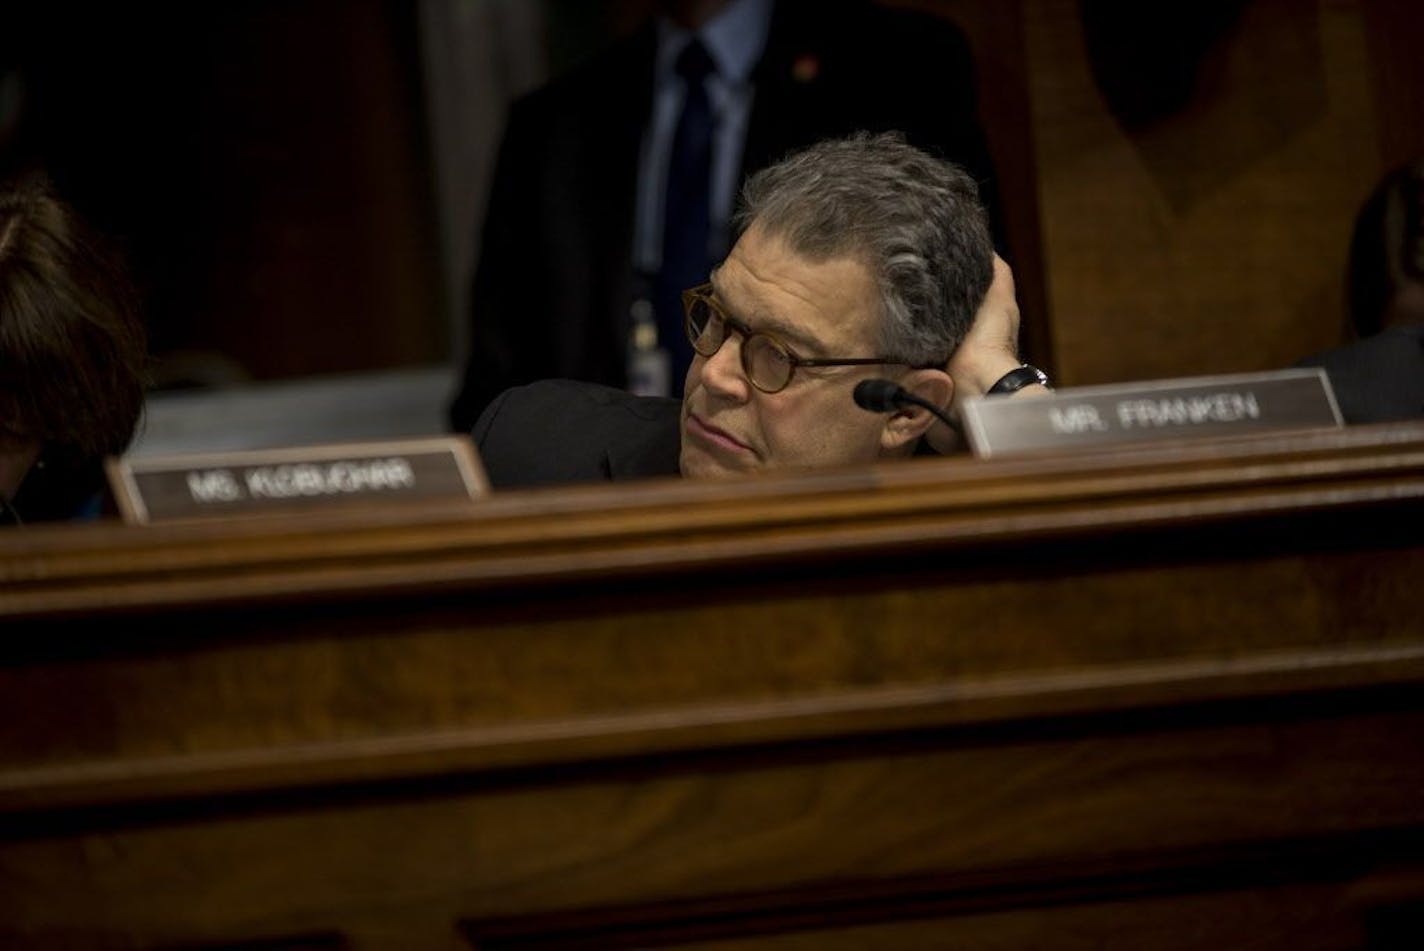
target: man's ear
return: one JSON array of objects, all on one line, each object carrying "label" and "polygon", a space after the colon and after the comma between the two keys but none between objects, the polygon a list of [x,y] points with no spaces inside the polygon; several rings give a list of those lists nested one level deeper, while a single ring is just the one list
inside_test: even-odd
[{"label": "man's ear", "polygon": [[[900,407],[887,418],[881,434],[881,451],[887,455],[902,454],[911,450],[915,441],[937,422],[936,417],[924,407],[907,404]],[[899,380],[900,385],[918,397],[946,411],[953,396],[954,384],[950,376],[940,368],[915,369]]]}]

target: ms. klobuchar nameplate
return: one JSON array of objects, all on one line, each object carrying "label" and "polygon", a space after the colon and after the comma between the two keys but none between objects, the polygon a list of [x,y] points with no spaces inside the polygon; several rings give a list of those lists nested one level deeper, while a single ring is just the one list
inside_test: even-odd
[{"label": "ms. klobuchar nameplate", "polygon": [[130,523],[314,511],[338,505],[375,505],[394,500],[442,500],[472,501],[488,492],[488,482],[469,437],[452,436],[274,449],[116,459],[107,463],[109,481],[121,514]]},{"label": "ms. klobuchar nameplate", "polygon": [[988,397],[966,401],[963,413],[967,439],[978,457],[1028,450],[1048,450],[1225,435],[1287,429],[1342,426],[1342,419],[1325,371],[1313,368],[1063,389],[1039,398]]}]

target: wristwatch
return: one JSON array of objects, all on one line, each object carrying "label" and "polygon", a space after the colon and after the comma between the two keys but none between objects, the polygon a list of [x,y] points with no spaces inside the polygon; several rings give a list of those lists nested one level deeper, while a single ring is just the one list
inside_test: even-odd
[{"label": "wristwatch", "polygon": [[997,380],[986,392],[986,396],[1008,395],[1026,386],[1038,384],[1051,388],[1046,373],[1035,367],[1027,364],[1023,364],[1007,373]]}]

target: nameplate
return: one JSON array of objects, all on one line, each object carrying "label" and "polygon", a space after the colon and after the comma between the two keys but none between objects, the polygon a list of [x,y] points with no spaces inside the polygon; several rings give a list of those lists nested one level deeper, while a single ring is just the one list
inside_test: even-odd
[{"label": "nameplate", "polygon": [[990,397],[967,400],[963,412],[966,435],[973,453],[984,457],[1027,450],[1061,450],[1081,447],[1148,442],[1298,428],[1341,427],[1342,420],[1329,380],[1322,369],[1310,368],[1063,389],[1042,397]]},{"label": "nameplate", "polygon": [[322,510],[336,506],[371,506],[404,499],[472,501],[488,493],[488,482],[469,437],[451,436],[275,449],[111,459],[106,464],[109,483],[124,521],[133,524],[218,517],[237,517]]}]

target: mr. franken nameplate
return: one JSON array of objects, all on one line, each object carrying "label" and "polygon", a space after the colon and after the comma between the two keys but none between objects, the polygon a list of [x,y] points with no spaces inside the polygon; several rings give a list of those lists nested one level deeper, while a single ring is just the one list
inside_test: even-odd
[{"label": "mr. franken nameplate", "polygon": [[106,464],[111,488],[125,521],[132,523],[314,511],[340,505],[379,505],[386,502],[422,499],[471,501],[489,492],[487,480],[471,441],[465,435],[262,450],[113,459]]},{"label": "mr. franken nameplate", "polygon": [[1292,429],[1342,426],[1342,420],[1328,379],[1322,369],[1313,368],[1063,389],[1039,398],[988,397],[966,401],[963,413],[967,438],[976,455],[987,456],[1026,450],[1055,450]]}]

